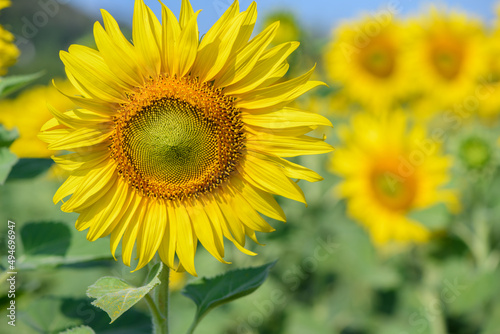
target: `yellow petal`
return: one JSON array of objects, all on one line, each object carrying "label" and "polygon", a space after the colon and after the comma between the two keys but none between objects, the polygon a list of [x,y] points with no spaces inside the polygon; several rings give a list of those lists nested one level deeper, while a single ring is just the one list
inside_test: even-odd
[{"label": "yellow petal", "polygon": [[227,63],[223,70],[221,71],[222,75],[215,80],[214,87],[224,87],[242,79],[252,71],[260,56],[273,39],[279,26],[278,22],[268,27],[244,47],[233,56]]},{"label": "yellow petal", "polygon": [[128,195],[127,195],[130,199],[128,206],[123,208],[124,212],[123,217],[118,223],[111,233],[110,244],[111,254],[115,257],[116,250],[121,239],[130,224],[137,224],[140,222],[135,219],[137,214],[140,210],[140,207],[143,206],[146,200],[142,197],[137,195],[134,190],[127,189]]},{"label": "yellow petal", "polygon": [[83,155],[78,153],[72,153],[59,156],[52,156],[52,158],[58,165],[58,166],[67,171],[74,171],[84,169],[89,169],[103,162],[104,160],[109,159],[109,151],[107,150],[105,151],[98,151],[87,153]]},{"label": "yellow petal", "polygon": [[198,33],[197,18],[199,11],[193,15],[185,28],[181,33],[179,40],[179,50],[178,57],[179,61],[177,62],[178,68],[174,73],[181,77],[185,76],[190,71],[193,64],[195,60],[197,55],[198,43],[199,38]]},{"label": "yellow petal", "polygon": [[215,198],[218,205],[225,218],[225,223],[227,224],[222,224],[224,235],[229,235],[233,236],[236,241],[240,246],[244,247],[246,242],[244,230],[243,226],[240,222],[238,213],[235,212],[234,204],[232,201],[232,197],[229,189],[225,188],[223,191],[219,191],[218,195]]},{"label": "yellow petal", "polygon": [[240,95],[239,99],[236,104],[238,108],[253,109],[259,109],[273,107],[284,103],[287,104],[306,92],[311,89],[324,84],[324,83],[317,81],[308,81],[314,70],[314,66],[310,71],[299,77],[268,87],[257,90],[246,94]]},{"label": "yellow petal", "polygon": [[228,263],[222,259],[224,255],[222,240],[216,236],[214,228],[212,223],[208,217],[203,206],[201,202],[194,202],[194,199],[185,201],[187,207],[187,211],[191,219],[194,230],[197,237],[206,250],[210,252],[216,259],[223,263]]},{"label": "yellow petal", "polygon": [[137,248],[137,255],[139,259],[139,262],[135,270],[138,270],[143,267],[152,260],[162,241],[168,221],[166,202],[162,199],[149,199],[149,207],[144,218],[144,222],[141,226],[138,237]]},{"label": "yellow petal", "polygon": [[[106,126],[110,126],[112,120],[103,118],[99,119],[83,119],[77,116],[74,111],[71,111],[63,113],[60,112],[49,104],[48,103],[47,107],[51,113],[55,116],[59,124],[62,124],[70,128],[89,127],[96,126],[100,126],[99,122],[100,123]],[[109,121],[109,124],[106,124]]]},{"label": "yellow petal", "polygon": [[234,53],[241,49],[248,41],[252,34],[257,18],[257,5],[254,0],[249,6],[245,12],[245,18],[240,29],[237,37],[233,47],[232,53]]},{"label": "yellow petal", "polygon": [[[279,70],[278,74],[280,79],[288,70],[288,65],[284,63],[286,59],[291,53],[297,49],[300,43],[296,42],[288,42],[275,47],[264,53],[250,72],[243,78],[239,81],[234,80],[234,83],[223,89],[226,94],[236,94],[234,95],[245,93],[255,89],[262,84],[269,78],[274,76],[276,71]],[[277,80],[276,78],[273,82]]]},{"label": "yellow petal", "polygon": [[175,256],[177,240],[177,221],[175,215],[175,209],[172,203],[167,202],[167,213],[168,221],[164,235],[158,251],[161,259],[166,264],[171,268],[175,270]]},{"label": "yellow petal", "polygon": [[228,223],[225,216],[222,211],[218,203],[224,200],[220,199],[216,199],[217,194],[213,196],[210,194],[206,195],[207,199],[205,206],[209,215],[211,219],[215,218],[218,222],[218,226],[220,226],[222,230],[223,235],[234,244],[237,248],[239,250],[245,254],[252,256],[258,255],[257,254],[244,248],[239,242],[235,240],[227,227]]},{"label": "yellow petal", "polygon": [[[112,131],[111,127],[104,127],[100,129],[88,128],[80,128],[53,142],[47,147],[51,150],[71,150],[75,148],[79,148],[83,147],[90,146],[100,143],[108,139]],[[49,132],[55,132],[54,130]]]},{"label": "yellow petal", "polygon": [[232,178],[231,182],[233,186],[237,191],[241,193],[244,198],[249,202],[249,204],[259,212],[273,219],[281,221],[286,223],[286,218],[285,214],[282,209],[276,201],[273,196],[268,193],[257,188],[246,182],[240,178],[241,176]]},{"label": "yellow petal", "polygon": [[295,179],[300,179],[305,180],[311,182],[315,182],[323,180],[321,176],[315,172],[307,168],[297,164],[291,162],[276,156],[272,156],[250,151],[249,150],[248,154],[254,156],[259,159],[269,162],[279,167],[283,172],[286,176]]},{"label": "yellow petal", "polygon": [[86,173],[80,184],[73,194],[70,199],[61,206],[61,210],[65,212],[77,212],[93,204],[103,196],[112,186],[116,178],[116,167],[113,161],[86,172]]},{"label": "yellow petal", "polygon": [[179,21],[181,29],[186,29],[186,28],[193,17],[194,15],[195,17],[194,11],[189,1],[190,0],[182,0],[181,9],[179,19]]},{"label": "yellow petal", "polygon": [[134,10],[132,36],[133,34],[133,41],[138,53],[142,60],[142,65],[147,69],[147,73],[154,78],[158,76],[160,72],[161,63],[159,42],[156,35],[156,29],[157,25],[155,21],[157,19],[151,13],[148,7],[144,4],[143,0],[136,0]]},{"label": "yellow petal", "polygon": [[193,73],[200,77],[200,82],[211,81],[220,71],[224,66],[231,53],[232,47],[235,42],[242,24],[246,17],[246,13],[240,13],[225,24],[219,33],[210,44],[201,44],[198,51],[198,55],[193,68]]},{"label": "yellow petal", "polygon": [[94,241],[102,237],[106,236],[108,232],[112,231],[112,227],[115,227],[121,219],[129,205],[131,201],[131,196],[129,196],[127,189],[129,185],[121,180],[117,179],[114,186],[109,190],[107,196],[104,196],[98,203],[105,206],[104,210],[99,214],[99,222],[91,225],[86,238],[90,241]]},{"label": "yellow petal", "polygon": [[280,110],[264,113],[253,113],[243,112],[242,117],[244,123],[256,126],[275,129],[289,128],[303,126],[316,126],[321,125],[328,126],[332,126],[331,122],[328,119],[321,115],[316,113],[304,111],[298,109],[286,107]]},{"label": "yellow petal", "polygon": [[297,185],[286,176],[284,174],[282,170],[277,166],[264,160],[259,159],[251,155],[247,155],[244,162],[239,169],[244,178],[253,185],[265,191],[292,199],[307,204],[302,190]]},{"label": "yellow petal", "polygon": [[247,227],[253,230],[261,232],[271,232],[276,230],[272,227],[260,216],[255,207],[254,208],[236,188],[232,192],[234,199],[233,201],[235,205],[234,206],[238,209],[240,218],[242,223]]},{"label": "yellow petal", "polygon": [[122,240],[122,258],[125,265],[130,266],[130,264],[135,242],[136,242],[139,229],[144,222],[144,215],[146,214],[147,204],[147,199],[143,197],[142,203],[135,212],[131,220],[128,224],[125,230]]},{"label": "yellow petal", "polygon": [[121,80],[133,86],[141,86],[144,82],[144,76],[141,75],[141,70],[139,67],[135,49],[131,46],[124,49],[119,46],[108,34],[104,29],[99,22],[96,22],[94,26],[94,35],[96,44],[104,60],[112,72]]},{"label": "yellow petal", "polygon": [[130,89],[131,86],[119,80],[116,76],[109,68],[104,61],[101,55],[95,50],[79,45],[70,45],[69,52],[61,51],[59,56],[65,65],[65,70],[71,74],[86,91],[98,98],[105,101],[121,103],[127,101],[123,89]]},{"label": "yellow petal", "polygon": [[163,56],[162,67],[162,71],[166,72],[173,75],[178,67],[178,53],[177,46],[179,38],[181,33],[181,29],[176,17],[175,16],[168,7],[162,4],[162,18],[163,22],[162,27],[163,27],[162,34],[162,52]]},{"label": "yellow petal", "polygon": [[334,150],[332,146],[320,139],[319,139],[304,135],[297,137],[275,136],[266,134],[266,136],[260,137],[252,137],[247,140],[247,148],[254,151],[273,154],[280,157],[293,157],[301,155],[308,155],[328,153]]},{"label": "yellow petal", "polygon": [[180,262],[186,270],[193,276],[197,276],[194,264],[194,260],[197,244],[195,241],[195,237],[193,234],[193,228],[192,223],[188,214],[185,207],[181,203],[175,202],[175,211],[177,223],[177,247],[176,251]]}]

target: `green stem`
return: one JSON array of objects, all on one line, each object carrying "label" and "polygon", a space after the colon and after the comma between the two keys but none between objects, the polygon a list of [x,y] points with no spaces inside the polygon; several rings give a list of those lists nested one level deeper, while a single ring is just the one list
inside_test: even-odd
[{"label": "green stem", "polygon": [[158,307],[159,312],[162,314],[165,321],[165,333],[169,334],[168,333],[168,325],[169,319],[168,315],[169,309],[169,277],[170,269],[168,266],[164,265],[162,270],[159,275],[159,277],[161,284],[155,288],[154,293],[154,299],[155,303]]},{"label": "green stem", "polygon": [[168,325],[168,314],[169,292],[169,268],[164,265],[158,277],[160,280],[160,284],[156,286],[153,293],[154,297],[148,294],[145,297],[147,303],[150,309],[152,317],[153,327],[153,334],[168,334],[169,330]]},{"label": "green stem", "polygon": [[198,323],[198,321],[194,321],[190,327],[187,332],[187,334],[193,334],[196,327]]},{"label": "green stem", "polygon": [[152,316],[153,328],[153,333],[156,334],[167,334],[168,329],[166,325],[167,321],[166,320],[159,311],[157,306],[153,300],[153,299],[148,293],[144,298],[146,301],[149,307]]}]

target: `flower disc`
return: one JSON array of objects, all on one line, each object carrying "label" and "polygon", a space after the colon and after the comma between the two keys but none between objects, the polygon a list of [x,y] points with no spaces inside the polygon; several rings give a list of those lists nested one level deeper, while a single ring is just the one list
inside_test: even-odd
[{"label": "flower disc", "polygon": [[169,199],[181,198],[209,191],[222,183],[231,173],[242,154],[244,144],[240,111],[235,108],[233,101],[206,85],[200,86],[196,80],[168,78],[162,77],[129,97],[130,102],[122,104],[122,111],[115,121],[116,129],[112,147],[113,155],[119,166],[119,174],[144,195]]}]

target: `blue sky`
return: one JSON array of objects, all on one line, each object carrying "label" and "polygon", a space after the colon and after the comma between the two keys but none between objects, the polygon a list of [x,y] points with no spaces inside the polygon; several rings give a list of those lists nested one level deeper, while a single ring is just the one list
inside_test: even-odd
[{"label": "blue sky", "polygon": [[[444,5],[462,10],[482,18],[488,22],[493,21],[495,4],[500,1],[486,0],[478,0],[474,1],[468,0],[442,1],[394,0],[352,0],[348,2],[344,0],[257,0],[258,7],[260,15],[279,8],[285,8],[294,12],[299,15],[305,27],[320,29],[330,29],[341,20],[356,17],[361,13],[372,12],[384,9],[395,8],[404,16],[419,12],[423,8],[430,4]],[[99,8],[104,8],[119,20],[125,23],[131,23],[134,0],[71,0],[67,2],[95,17],[96,19],[100,17]],[[232,0],[191,0],[194,10],[203,9],[199,17],[200,31],[205,32],[228,6],[232,3]],[[179,12],[181,0],[162,0],[175,13]],[[160,6],[157,0],[144,0],[159,16]],[[240,0],[241,7],[246,8],[252,0]]]}]

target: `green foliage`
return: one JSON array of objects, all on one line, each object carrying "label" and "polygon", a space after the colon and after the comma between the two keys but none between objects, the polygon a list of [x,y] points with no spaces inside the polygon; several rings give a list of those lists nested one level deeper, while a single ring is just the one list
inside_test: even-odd
[{"label": "green foliage", "polygon": [[109,243],[105,240],[98,240],[92,243],[85,239],[85,234],[77,231],[73,228],[64,223],[58,222],[38,222],[34,223],[28,223],[23,226],[20,231],[21,240],[24,248],[23,257],[17,262],[17,267],[24,270],[29,269],[36,269],[42,267],[54,267],[81,263],[91,261],[112,258],[109,249]]},{"label": "green foliage", "polygon": [[7,181],[29,178],[33,178],[38,176],[46,172],[53,164],[53,159],[35,158],[31,158],[29,159],[19,159],[12,169],[8,176]]},{"label": "green foliage", "polygon": [[197,310],[192,327],[193,330],[203,317],[211,310],[221,305],[250,294],[262,285],[265,281],[271,268],[275,265],[276,261],[256,268],[238,269],[226,272],[226,273],[213,278],[203,278],[199,281],[185,287],[182,293],[187,297],[193,300],[197,306]]},{"label": "green foliage", "polygon": [[143,298],[156,286],[160,283],[159,274],[163,269],[163,265],[160,263],[153,268],[149,276],[151,278],[148,284],[140,287],[135,287],[121,279],[114,277],[102,277],[95,283],[87,288],[87,296],[96,300],[92,302],[92,305],[99,307],[107,313],[111,319],[111,323],[114,321]]},{"label": "green foliage", "polygon": [[45,74],[44,70],[36,73],[24,75],[20,75],[4,77],[0,78],[0,99],[4,98],[13,93],[25,87],[34,81],[41,77]]},{"label": "green foliage", "polygon": [[0,124],[0,185],[3,185],[9,174],[12,168],[18,160],[17,156],[10,151],[9,148],[13,141],[18,138],[18,131],[15,129],[8,131]]}]

